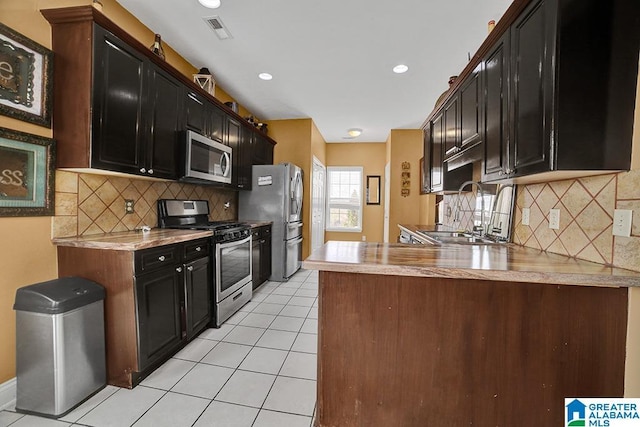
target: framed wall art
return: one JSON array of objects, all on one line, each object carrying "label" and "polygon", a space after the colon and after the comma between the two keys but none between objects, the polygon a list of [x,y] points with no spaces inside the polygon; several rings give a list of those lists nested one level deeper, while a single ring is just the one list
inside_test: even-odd
[{"label": "framed wall art", "polygon": [[0,128],[0,216],[54,216],[54,185],[55,163],[55,144],[52,139],[33,135],[4,128]]},{"label": "framed wall art", "polygon": [[0,23],[0,114],[46,127],[51,127],[53,52],[21,34]]},{"label": "framed wall art", "polygon": [[367,175],[366,188],[366,205],[380,205],[380,198],[381,176],[379,175]]}]

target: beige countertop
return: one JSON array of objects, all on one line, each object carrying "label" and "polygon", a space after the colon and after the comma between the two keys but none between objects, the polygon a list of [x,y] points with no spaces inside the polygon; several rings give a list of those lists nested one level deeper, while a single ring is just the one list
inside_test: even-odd
[{"label": "beige countertop", "polygon": [[640,272],[610,267],[599,264],[511,244],[487,245],[417,245],[389,243],[343,242],[331,241],[310,255],[303,263],[305,269],[339,272],[405,276],[466,279],[570,285],[621,287],[640,286]]},{"label": "beige countertop", "polygon": [[171,244],[179,243],[200,238],[207,238],[213,236],[212,231],[206,230],[191,230],[169,229],[154,228],[147,232],[137,231],[132,231],[75,237],[71,238],[58,238],[51,240],[55,245],[60,246],[100,249],[120,250],[125,251],[132,251]]}]

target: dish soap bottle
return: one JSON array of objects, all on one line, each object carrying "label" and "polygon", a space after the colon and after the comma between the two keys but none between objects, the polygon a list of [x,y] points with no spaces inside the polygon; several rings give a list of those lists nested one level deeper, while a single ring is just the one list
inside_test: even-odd
[{"label": "dish soap bottle", "polygon": [[159,34],[155,34],[155,40],[152,46],[150,46],[151,51],[159,57],[164,60],[165,58],[165,54],[162,46],[161,35]]}]

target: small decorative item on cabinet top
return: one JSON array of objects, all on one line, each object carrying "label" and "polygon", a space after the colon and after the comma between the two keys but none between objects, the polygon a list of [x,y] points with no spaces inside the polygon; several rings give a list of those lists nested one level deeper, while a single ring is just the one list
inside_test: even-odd
[{"label": "small decorative item on cabinet top", "polygon": [[401,193],[402,197],[408,197],[410,194],[410,182],[411,184],[410,175],[410,162],[402,162],[401,185]]},{"label": "small decorative item on cabinet top", "polygon": [[162,46],[161,35],[159,34],[155,34],[155,38],[154,42],[150,47],[151,51],[159,57],[164,60],[165,59],[165,55],[164,50]]},{"label": "small decorative item on cabinet top", "polygon": [[208,93],[213,96],[215,96],[215,81],[213,77],[208,68],[204,67],[198,71],[198,73],[193,75],[193,79],[196,84],[203,89]]},{"label": "small decorative item on cabinet top", "polygon": [[456,80],[458,76],[454,75],[455,76],[450,76],[448,82],[448,89],[443,92],[436,101],[435,106],[439,105],[442,100],[446,97],[450,89]]}]

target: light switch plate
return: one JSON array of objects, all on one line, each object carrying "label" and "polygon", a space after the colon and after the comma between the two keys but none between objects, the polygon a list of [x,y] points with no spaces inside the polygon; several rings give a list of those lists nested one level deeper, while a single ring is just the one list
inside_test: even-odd
[{"label": "light switch plate", "polygon": [[522,209],[522,219],[521,221],[522,225],[526,225],[526,226],[530,225],[530,208],[526,207]]},{"label": "light switch plate", "polygon": [[559,229],[560,219],[560,210],[558,209],[550,209],[549,214],[549,228],[552,229]]},{"label": "light switch plate", "polygon": [[631,233],[632,223],[632,210],[616,209],[614,211],[613,226],[613,230],[612,234],[615,236],[630,237]]}]

